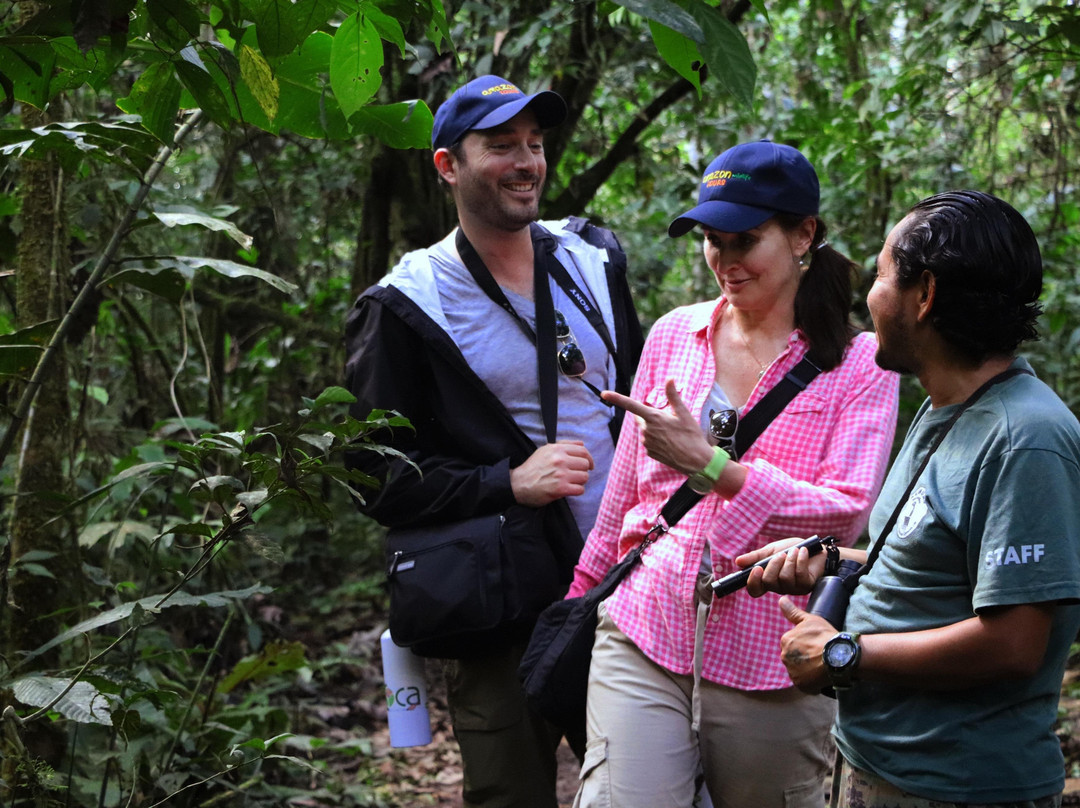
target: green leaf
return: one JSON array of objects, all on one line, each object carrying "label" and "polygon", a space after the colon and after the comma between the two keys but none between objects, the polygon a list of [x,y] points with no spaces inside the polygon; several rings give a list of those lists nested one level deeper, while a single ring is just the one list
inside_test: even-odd
[{"label": "green leaf", "polygon": [[756,66],[746,41],[741,32],[718,10],[696,1],[690,8],[706,36],[701,48],[711,75],[716,77],[728,92],[740,103],[748,109],[752,108],[756,76]]},{"label": "green leaf", "polygon": [[349,123],[354,133],[373,135],[392,148],[404,149],[409,148],[425,149],[430,147],[433,116],[426,103],[420,100],[416,100],[388,105],[366,105],[350,117]]},{"label": "green leaf", "polygon": [[242,78],[268,119],[272,121],[277,115],[280,90],[277,80],[273,76],[269,65],[259,52],[246,45],[241,45],[239,60]]},{"label": "green leaf", "polygon": [[614,0],[617,4],[648,20],[657,22],[697,43],[702,43],[706,41],[707,33],[701,24],[701,20],[670,0]]},{"label": "green leaf", "polygon": [[146,0],[146,8],[151,20],[157,28],[164,44],[175,50],[185,45],[189,40],[198,38],[201,21],[199,12],[185,0]]},{"label": "green leaf", "polygon": [[247,4],[251,9],[256,28],[259,50],[270,61],[291,53],[313,32],[327,22],[338,6],[331,0],[298,0],[294,3],[289,0],[253,0]]},{"label": "green leaf", "polygon": [[407,44],[401,23],[398,19],[387,14],[371,3],[364,3],[361,8],[364,18],[374,26],[380,38],[396,45],[403,56],[406,54]]},{"label": "green leaf", "polygon": [[50,85],[55,67],[56,53],[42,40],[41,44],[20,44],[16,46],[0,46],[0,73],[7,77],[15,99],[43,110],[51,98]]},{"label": "green leaf", "polygon": [[303,137],[345,139],[350,133],[340,106],[323,82],[328,69],[334,39],[323,32],[315,32],[293,53],[276,66],[276,75],[280,87],[279,112],[271,131],[289,130]]},{"label": "green leaf", "polygon": [[55,575],[45,567],[43,565],[33,562],[24,563],[19,565],[19,569],[25,573],[31,574],[39,577],[43,577],[55,580]]},{"label": "green leaf", "polygon": [[152,266],[154,267],[130,266],[104,279],[101,283],[113,286],[124,282],[152,293],[174,304],[180,304],[191,277],[186,277],[174,267]]},{"label": "green leaf", "polygon": [[247,681],[257,681],[280,673],[299,669],[307,665],[303,645],[299,642],[276,641],[267,645],[260,654],[243,658],[221,682],[217,689],[219,693],[228,693],[241,683]]},{"label": "green leaf", "polygon": [[696,44],[689,38],[661,24],[651,21],[649,25],[654,43],[661,58],[681,76],[693,84],[701,97],[701,83],[699,70],[705,62]]},{"label": "green leaf", "polygon": [[195,595],[179,591],[173,594],[163,601],[164,595],[158,594],[120,605],[81,622],[56,636],[27,655],[26,660],[39,656],[57,645],[101,627],[129,618],[137,607],[153,614],[161,609],[182,606],[205,606],[213,608],[219,608],[230,604],[234,601],[248,598],[256,594],[265,594],[273,591],[271,588],[256,584],[245,589],[224,591]]},{"label": "green leaf", "polygon": [[175,468],[175,464],[171,462],[156,461],[135,465],[127,468],[118,473],[111,479],[110,483],[114,484],[155,474],[164,473],[170,473]]},{"label": "green leaf", "polygon": [[10,345],[29,344],[41,347],[47,346],[54,333],[60,320],[53,320],[46,321],[5,334],[0,335],[0,345]]},{"label": "green leaf", "polygon": [[268,272],[227,260],[204,257],[184,256],[176,256],[172,259],[168,259],[164,263],[178,268],[185,267],[192,269],[201,268],[208,268],[224,276],[232,278],[249,277],[261,280],[287,294],[293,294],[298,290],[297,286]]},{"label": "green leaf", "polygon": [[372,23],[358,14],[352,14],[340,25],[334,37],[330,56],[329,71],[331,86],[346,119],[366,104],[374,95],[381,83],[381,70],[383,63],[383,46],[379,33]]},{"label": "green leaf", "polygon": [[198,225],[213,231],[224,233],[245,249],[250,249],[253,243],[253,238],[239,230],[236,225],[228,221],[196,211],[184,211],[163,212],[153,211],[153,215],[163,224],[170,228],[187,225]]},{"label": "green leaf", "polygon": [[350,404],[356,402],[356,398],[351,392],[344,388],[339,386],[332,386],[323,390],[313,402],[312,409],[316,410],[329,404],[346,403]]},{"label": "green leaf", "polygon": [[34,675],[16,681],[11,686],[15,698],[24,704],[40,708],[49,706],[60,714],[76,722],[89,724],[112,725],[108,701],[94,686],[84,681],[76,681],[73,686],[71,678],[58,678]]},{"label": "green leaf", "polygon": [[148,67],[133,85],[129,96],[117,100],[117,106],[126,112],[140,115],[143,125],[163,143],[171,144],[175,133],[176,119],[180,104],[181,88],[172,65],[165,63],[155,63]]},{"label": "green leaf", "polygon": [[5,344],[0,346],[0,379],[10,379],[22,377],[28,377],[36,366],[43,352],[43,348],[35,345]]},{"label": "green leaf", "polygon": [[175,63],[177,74],[198,105],[215,123],[227,129],[235,122],[235,116],[225,96],[199,55],[193,47],[186,47],[181,53],[183,59]]},{"label": "green leaf", "polygon": [[139,125],[126,121],[111,123],[93,121],[82,122],[54,123],[28,130],[0,130],[0,155],[28,158],[44,159],[52,152],[74,171],[88,158],[118,164],[141,176],[150,165],[159,147],[157,139]]},{"label": "green leaf", "polygon": [[111,536],[108,547],[110,555],[118,546],[123,544],[129,536],[142,539],[149,544],[153,542],[158,536],[158,532],[155,528],[148,524],[132,520],[119,521],[108,521],[92,523],[84,527],[78,537],[78,543],[80,547],[92,547],[105,536]]}]

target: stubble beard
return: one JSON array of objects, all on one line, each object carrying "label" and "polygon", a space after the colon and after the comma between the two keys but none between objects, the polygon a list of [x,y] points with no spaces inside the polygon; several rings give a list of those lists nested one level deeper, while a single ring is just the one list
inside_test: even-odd
[{"label": "stubble beard", "polygon": [[500,179],[498,187],[491,189],[478,184],[471,184],[467,187],[462,187],[458,204],[472,216],[495,229],[511,232],[516,232],[527,227],[539,218],[539,200],[544,185],[536,174],[522,177],[515,177],[509,182],[532,182],[537,186],[530,202],[521,204],[504,202],[501,195],[501,187],[508,179]]}]

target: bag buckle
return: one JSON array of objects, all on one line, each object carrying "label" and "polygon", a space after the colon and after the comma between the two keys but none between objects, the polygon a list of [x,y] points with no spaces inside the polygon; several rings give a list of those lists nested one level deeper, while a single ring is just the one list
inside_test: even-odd
[{"label": "bag buckle", "polygon": [[643,549],[654,542],[669,531],[669,527],[664,521],[662,517],[658,517],[656,521],[645,535],[640,545],[641,549]]}]

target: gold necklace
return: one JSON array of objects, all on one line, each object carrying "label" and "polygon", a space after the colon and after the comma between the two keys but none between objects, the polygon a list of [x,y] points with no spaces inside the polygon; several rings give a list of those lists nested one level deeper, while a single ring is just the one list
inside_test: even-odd
[{"label": "gold necklace", "polygon": [[759,367],[759,371],[757,375],[758,381],[764,376],[768,366],[764,364],[758,359],[741,327],[737,325],[732,316],[732,323],[737,329],[741,340],[752,358]]}]

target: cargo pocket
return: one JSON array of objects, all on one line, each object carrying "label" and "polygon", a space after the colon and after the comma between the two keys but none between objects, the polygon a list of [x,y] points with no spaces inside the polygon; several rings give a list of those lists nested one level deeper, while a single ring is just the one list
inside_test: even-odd
[{"label": "cargo pocket", "polygon": [[612,803],[609,770],[607,762],[607,737],[595,737],[588,741],[579,777],[580,783],[578,794],[573,804],[574,808],[611,808]]}]

